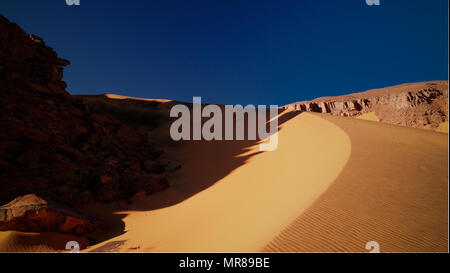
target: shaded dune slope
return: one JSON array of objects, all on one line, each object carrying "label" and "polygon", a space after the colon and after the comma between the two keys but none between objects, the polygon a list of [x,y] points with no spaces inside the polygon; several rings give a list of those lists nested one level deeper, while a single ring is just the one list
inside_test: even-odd
[{"label": "shaded dune slope", "polygon": [[[291,222],[304,210],[330,185],[345,165],[350,153],[350,142],[345,133],[335,125],[321,118],[305,113],[286,121],[279,132],[279,145],[277,151],[259,153],[257,144],[242,150],[240,141],[210,142],[206,141],[188,142],[178,149],[177,153],[182,156],[183,168],[177,177],[171,178],[171,187],[164,192],[158,193],[137,203],[134,208],[119,212],[124,215],[125,233],[90,248],[86,251],[108,251],[108,245],[114,245],[113,251],[205,251],[258,251]],[[178,200],[188,192],[197,192],[188,198],[171,206],[160,206],[172,199]],[[208,181],[224,169],[228,169],[229,173],[214,181]],[[233,159],[228,158],[229,153],[238,149],[240,153]],[[234,161],[246,158],[239,167],[233,167]],[[198,192],[199,187],[206,182],[212,185]],[[307,155],[307,160],[300,164],[302,154]],[[323,157],[327,153],[332,153],[333,157]],[[119,248],[114,242],[121,242]]]}]

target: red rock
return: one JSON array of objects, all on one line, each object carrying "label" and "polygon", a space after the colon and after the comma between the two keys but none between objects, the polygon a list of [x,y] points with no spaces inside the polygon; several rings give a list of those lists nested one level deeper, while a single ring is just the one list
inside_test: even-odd
[{"label": "red rock", "polygon": [[164,172],[165,171],[168,164],[166,162],[162,162],[158,161],[154,160],[156,161],[145,161],[144,164],[147,170],[154,173],[159,174]]},{"label": "red rock", "polygon": [[16,80],[21,78],[22,76],[20,73],[14,72],[10,74],[8,78],[11,80]]},{"label": "red rock", "polygon": [[112,181],[114,179],[111,177],[106,175],[102,175],[100,178],[101,185],[102,184],[106,184]]},{"label": "red rock", "polygon": [[46,185],[46,184],[48,185],[52,182],[49,178],[45,177],[36,177],[35,180],[37,184]]},{"label": "red rock", "polygon": [[38,35],[29,34],[30,40],[37,43],[44,44],[44,43],[43,39],[37,36]]},{"label": "red rock", "polygon": [[27,82],[26,84],[29,86],[35,91],[39,92],[43,94],[51,94],[52,92],[45,86],[33,83]]},{"label": "red rock", "polygon": [[[148,145],[146,136],[131,126],[112,116],[104,110],[86,104],[83,100],[75,99],[65,90],[67,84],[62,81],[63,70],[62,66],[69,65],[68,61],[59,58],[55,51],[46,45],[43,39],[33,35],[28,35],[19,27],[0,15],[0,84],[2,92],[0,99],[0,163],[1,172],[0,202],[6,202],[19,195],[31,192],[39,194],[45,193],[47,197],[70,204],[98,201],[110,201],[128,198],[137,192],[144,190],[144,184],[129,190],[127,186],[132,186],[136,173],[141,176],[150,176],[155,169],[142,168],[141,161],[156,158],[154,150]],[[153,191],[161,188],[158,181],[148,180],[145,185]],[[67,218],[62,230],[72,229],[76,222],[71,218]]]},{"label": "red rock", "polygon": [[90,117],[91,119],[101,125],[102,125],[110,121],[111,118],[105,115],[92,114]]},{"label": "red rock", "polygon": [[19,147],[23,145],[22,144],[16,141],[5,141],[0,143],[0,150],[5,150],[11,148]]},{"label": "red rock", "polygon": [[5,161],[0,159],[0,168],[7,168],[11,167],[11,165]]},{"label": "red rock", "polygon": [[116,200],[120,195],[120,191],[119,184],[117,183],[107,183],[109,184],[105,184],[98,188],[96,196],[97,200],[105,202],[108,201]]},{"label": "red rock", "polygon": [[105,149],[107,149],[111,147],[113,143],[113,137],[111,136],[106,136],[101,140],[100,144],[100,148]]},{"label": "red rock", "polygon": [[88,228],[86,224],[85,225],[85,220],[70,216],[67,216],[64,223],[60,224],[58,231],[64,233],[73,233],[79,235],[84,234],[88,232]]},{"label": "red rock", "polygon": [[17,162],[25,165],[26,164],[33,163],[38,161],[40,157],[40,153],[38,149],[32,149],[34,150],[29,150],[24,153],[16,159]]},{"label": "red rock", "polygon": [[83,191],[83,193],[82,191],[80,195],[81,201],[81,203],[84,204],[88,203],[93,200],[92,192],[88,191]]},{"label": "red rock", "polygon": [[88,132],[87,128],[80,125],[78,126],[73,129],[76,135],[84,134],[84,133]]},{"label": "red rock", "polygon": [[101,140],[101,134],[97,132],[95,132],[91,134],[88,141],[91,145],[98,145],[98,144]]},{"label": "red rock", "polygon": [[40,143],[46,143],[49,141],[50,137],[50,133],[46,131],[39,130],[33,129],[28,129],[25,133],[24,137],[30,140]]},{"label": "red rock", "polygon": [[144,190],[140,190],[142,191],[139,191],[131,197],[129,199],[130,202],[134,202],[140,199],[141,199],[147,195],[146,191]]},{"label": "red rock", "polygon": [[45,200],[32,194],[21,196],[16,198],[7,204],[0,207],[0,231],[13,230],[31,232],[54,231],[65,233],[69,233],[77,235],[81,235],[94,232],[101,225],[97,222],[93,222],[87,218],[68,208]]},{"label": "red rock", "polygon": [[167,189],[169,186],[168,180],[166,178],[162,178],[156,181],[149,181],[144,185],[144,189],[145,189],[147,193],[152,193],[161,191]]},{"label": "red rock", "polygon": [[142,170],[140,164],[138,163],[133,164],[131,167],[128,168],[132,171],[135,172],[140,172]]},{"label": "red rock", "polygon": [[59,147],[68,155],[69,155],[74,158],[78,161],[84,161],[86,158],[86,156],[82,153],[79,151],[67,145],[61,146],[63,145],[61,145],[57,147]]},{"label": "red rock", "polygon": [[59,134],[53,134],[51,138],[51,139],[54,143],[63,144],[68,143],[67,139],[63,136]]}]

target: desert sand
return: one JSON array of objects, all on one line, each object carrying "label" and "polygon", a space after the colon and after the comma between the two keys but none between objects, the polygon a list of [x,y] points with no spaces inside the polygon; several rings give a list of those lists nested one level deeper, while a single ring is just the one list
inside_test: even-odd
[{"label": "desert sand", "polygon": [[[105,221],[108,230],[96,239],[100,242],[85,248],[83,252],[253,252],[263,251],[276,252],[367,252],[365,246],[368,241],[378,241],[382,252],[447,251],[448,155],[447,134],[419,129],[391,125],[366,120],[322,114],[284,111],[281,115],[278,150],[271,152],[259,152],[258,142],[246,141],[190,141],[170,145],[166,148],[167,156],[182,164],[182,169],[174,173],[168,189],[140,199],[131,205],[116,203],[91,205],[84,211]],[[49,244],[46,235],[10,232],[1,232],[0,251],[51,251],[59,249],[65,239],[54,234]],[[160,104],[150,110],[166,112],[171,104],[163,100],[155,100]],[[151,138],[166,138],[167,130],[161,129],[150,134]],[[109,100],[126,99],[118,96],[108,96]]]},{"label": "desert sand", "polygon": [[448,171],[447,134],[383,124],[371,121],[345,119],[337,117],[320,115],[321,117],[335,124],[347,133],[350,138],[352,152],[346,166],[326,192],[322,195],[286,229],[264,248],[265,251],[322,251],[357,252],[364,251],[365,244],[371,240],[379,243],[381,252],[424,252],[433,251],[444,252],[448,251],[448,194]]},{"label": "desert sand", "polygon": [[[112,231],[113,237],[84,251],[136,251],[155,252],[208,251],[252,251],[341,251],[366,252],[365,243],[377,240],[383,252],[447,251],[447,188],[447,134],[383,124],[377,122],[319,114],[303,113],[289,118],[281,125],[278,150],[259,154],[257,143],[239,142],[187,142],[172,149],[170,155],[183,163],[183,168],[173,179],[169,189],[138,201],[131,208],[113,204],[92,208],[90,213],[100,215],[113,211],[123,221],[122,232]],[[117,220],[112,216],[111,225]]]},{"label": "desert sand", "polygon": [[375,112],[370,112],[363,114],[357,117],[356,118],[364,120],[375,121],[380,121],[378,117],[377,117]]},{"label": "desert sand", "polygon": [[[197,251],[256,251],[262,248],[310,205],[321,194],[326,190],[345,165],[350,154],[350,142],[348,137],[341,129],[329,122],[313,115],[306,114],[290,120],[279,131],[279,148],[274,152],[258,154],[258,145],[243,148],[235,146],[244,144],[235,141],[221,142],[187,142],[174,156],[182,155],[183,169],[173,181],[170,188],[136,204],[137,210],[119,212],[128,215],[123,219],[126,233],[87,250],[95,250],[116,241],[124,241],[123,245],[113,251],[125,251],[134,250],[166,252]],[[180,199],[188,192],[196,192],[200,188],[205,187],[205,182],[212,185],[177,204],[157,209],[147,210],[160,206],[169,200]],[[302,153],[308,155],[304,163],[299,164]],[[322,156],[327,152],[336,155],[331,157]],[[299,143],[294,150],[291,143]],[[226,169],[230,173],[218,174]],[[100,211],[108,210],[103,208],[96,208]]]},{"label": "desert sand", "polygon": [[66,243],[70,241],[77,241],[82,249],[89,245],[88,239],[72,235],[53,232],[30,232],[8,231],[0,232],[0,252],[44,252],[65,251]]}]

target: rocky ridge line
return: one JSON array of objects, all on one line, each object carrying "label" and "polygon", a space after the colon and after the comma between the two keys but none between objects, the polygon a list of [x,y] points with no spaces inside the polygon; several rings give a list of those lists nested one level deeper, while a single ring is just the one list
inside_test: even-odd
[{"label": "rocky ridge line", "polygon": [[348,95],[333,97],[320,98],[310,101],[298,102],[284,106],[285,110],[326,113],[338,116],[351,117],[356,117],[369,112],[374,112],[381,122],[398,125],[420,128],[428,126],[431,128],[436,128],[442,123],[448,121],[448,82],[440,81],[442,82],[431,82],[407,84],[379,89]]}]

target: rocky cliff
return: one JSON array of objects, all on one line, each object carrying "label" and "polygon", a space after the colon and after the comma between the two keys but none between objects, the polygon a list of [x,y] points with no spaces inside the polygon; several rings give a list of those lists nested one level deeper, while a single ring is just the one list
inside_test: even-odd
[{"label": "rocky cliff", "polygon": [[306,101],[290,104],[284,107],[289,110],[300,111],[324,113],[340,116],[356,117],[365,114],[373,112],[380,121],[391,124],[420,128],[429,128],[434,129],[439,127],[443,123],[448,121],[448,81],[436,81],[434,82],[429,82],[406,84],[342,96],[320,98],[310,101]]},{"label": "rocky cliff", "polygon": [[8,202],[21,195],[33,193],[45,198],[72,206],[97,201],[109,201],[129,198],[136,194],[151,193],[165,189],[169,183],[164,176],[165,166],[161,159],[161,151],[149,144],[147,135],[127,124],[106,114],[94,114],[85,104],[75,99],[65,90],[66,84],[62,80],[64,66],[68,65],[69,61],[62,59],[37,36],[26,34],[19,26],[0,16],[0,205]]}]

